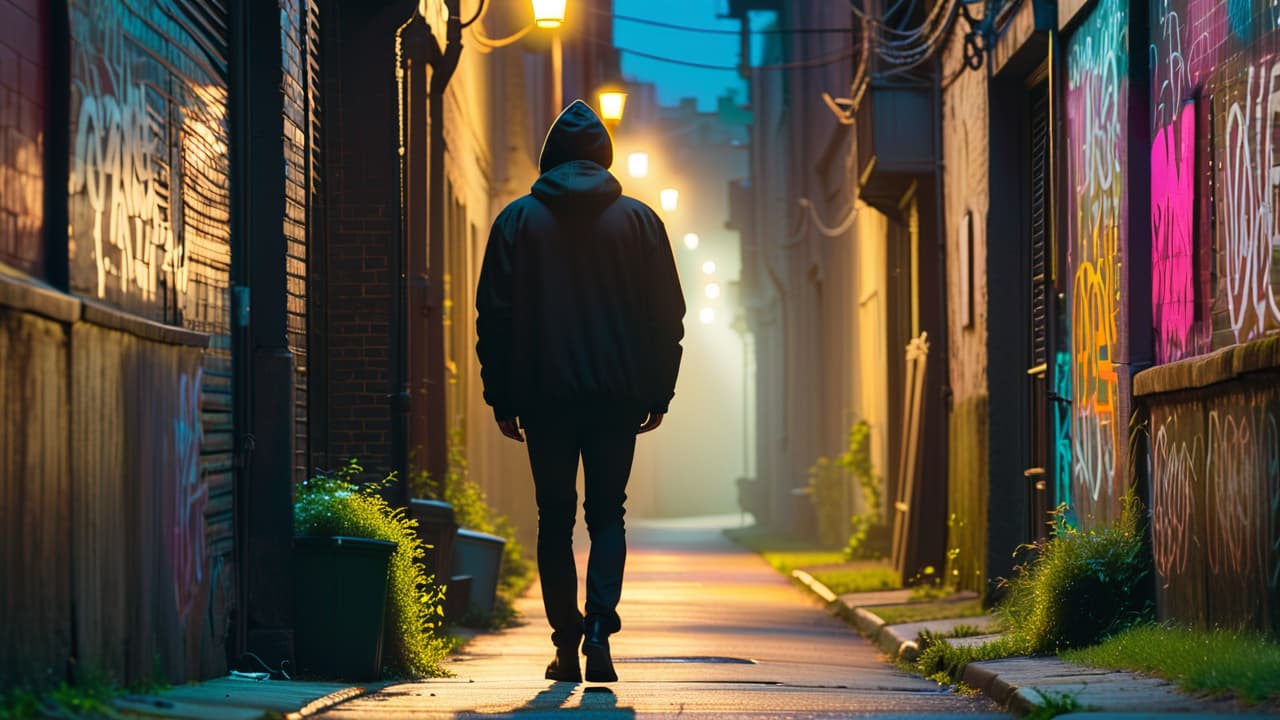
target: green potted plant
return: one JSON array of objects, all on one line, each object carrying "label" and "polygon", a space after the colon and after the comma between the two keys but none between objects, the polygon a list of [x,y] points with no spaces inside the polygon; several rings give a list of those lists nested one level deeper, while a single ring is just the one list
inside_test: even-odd
[{"label": "green potted plant", "polygon": [[356,481],[363,469],[354,458],[335,471],[323,472],[297,486],[295,497],[295,651],[299,671],[303,674],[368,680],[386,671],[399,676],[431,676],[443,674],[439,663],[448,650],[448,640],[441,631],[442,592],[427,574],[421,562],[425,549],[416,532],[416,523],[403,508],[392,508],[380,493],[396,480],[393,473],[380,482],[360,484]]}]

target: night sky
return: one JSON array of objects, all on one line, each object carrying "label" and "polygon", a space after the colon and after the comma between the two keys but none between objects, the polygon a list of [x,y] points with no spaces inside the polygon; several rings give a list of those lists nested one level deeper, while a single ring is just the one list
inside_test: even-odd
[{"label": "night sky", "polygon": [[[649,59],[621,52],[623,73],[628,80],[653,82],[657,84],[659,102],[664,105],[675,105],[682,97],[697,96],[699,107],[704,111],[714,109],[716,99],[729,88],[737,88],[740,100],[746,100],[745,85],[735,72],[693,68]],[[646,25],[615,18],[615,46],[692,62],[731,66],[738,62],[739,39],[734,35],[697,33]],[[614,15],[637,17],[685,26],[735,31],[740,27],[737,21],[717,18],[728,9],[728,0],[614,0]]]}]

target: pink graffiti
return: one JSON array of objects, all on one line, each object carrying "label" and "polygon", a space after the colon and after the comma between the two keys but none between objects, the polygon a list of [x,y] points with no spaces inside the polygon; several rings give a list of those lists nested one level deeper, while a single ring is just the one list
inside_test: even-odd
[{"label": "pink graffiti", "polygon": [[180,380],[178,394],[178,407],[173,427],[173,455],[177,472],[171,529],[172,541],[172,574],[180,619],[185,623],[194,608],[203,579],[206,554],[205,536],[206,532],[205,515],[208,499],[208,488],[200,467],[200,454],[203,436],[201,405],[202,369],[197,368],[193,378],[183,373]]},{"label": "pink graffiti", "polygon": [[1194,218],[1195,112],[1182,112],[1176,123],[1157,132],[1151,151],[1152,301],[1157,363],[1164,363],[1194,355],[1197,349],[1193,337],[1196,315],[1193,226]]}]

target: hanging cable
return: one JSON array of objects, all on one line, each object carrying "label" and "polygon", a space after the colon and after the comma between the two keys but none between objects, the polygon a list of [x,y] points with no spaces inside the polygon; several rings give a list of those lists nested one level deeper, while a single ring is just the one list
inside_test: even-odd
[{"label": "hanging cable", "polygon": [[811,201],[807,198],[798,198],[798,204],[807,210],[811,221],[821,234],[829,238],[841,237],[851,229],[857,218],[858,210],[856,204],[850,207],[846,217],[837,226],[829,226],[825,224]]},{"label": "hanging cable", "polygon": [[471,29],[472,36],[479,44],[490,49],[495,49],[505,47],[513,44],[524,37],[536,27],[535,23],[531,23],[513,34],[507,37],[499,39],[492,39],[483,34],[483,32],[473,26]]},{"label": "hanging cable", "polygon": [[[746,66],[747,70],[787,70],[826,66],[853,57],[857,49],[850,48],[838,54],[812,60],[770,65]],[[611,46],[621,53],[672,64],[710,70],[738,72],[742,68],[738,66],[720,65],[681,60],[616,46]],[[608,45],[603,41],[599,41],[603,44]]]},{"label": "hanging cable", "polygon": [[479,0],[479,4],[475,13],[471,19],[461,24],[460,27],[464,29],[468,28],[481,18],[485,11],[486,7],[486,0]]}]

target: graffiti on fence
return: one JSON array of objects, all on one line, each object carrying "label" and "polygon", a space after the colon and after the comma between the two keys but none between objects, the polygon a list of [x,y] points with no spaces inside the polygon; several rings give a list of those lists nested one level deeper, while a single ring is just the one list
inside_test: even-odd
[{"label": "graffiti on fence", "polygon": [[1183,111],[1173,123],[1157,132],[1151,149],[1152,304],[1157,363],[1164,363],[1185,358],[1202,350],[1196,332],[1197,309],[1194,238],[1196,117],[1195,111]]},{"label": "graffiti on fence", "polygon": [[[1274,595],[1280,587],[1280,452],[1280,393],[1273,386],[1240,388],[1203,399],[1155,405],[1152,409],[1152,446],[1150,472],[1152,546],[1157,577],[1171,616],[1194,620],[1188,613],[1211,613],[1197,619],[1216,625],[1250,624],[1263,629],[1269,622],[1267,595]],[[1196,599],[1201,587],[1209,587],[1233,601],[1208,603]]]},{"label": "graffiti on fence", "polygon": [[1123,409],[1119,404],[1119,385],[1116,366],[1120,337],[1122,299],[1126,291],[1120,275],[1125,261],[1121,235],[1124,218],[1124,121],[1127,110],[1127,5],[1116,0],[1103,0],[1073,37],[1069,51],[1067,112],[1071,178],[1069,235],[1073,281],[1070,300],[1072,339],[1072,425],[1073,499],[1078,517],[1107,517],[1118,495],[1116,491]]},{"label": "graffiti on fence", "polygon": [[1280,220],[1276,214],[1273,174],[1277,166],[1274,157],[1277,114],[1280,110],[1280,62],[1268,62],[1248,66],[1241,88],[1235,88],[1227,108],[1220,148],[1222,193],[1218,200],[1220,292],[1224,298],[1234,342],[1245,342],[1280,328],[1280,309],[1277,305],[1272,269]]},{"label": "graffiti on fence", "polygon": [[170,528],[172,545],[172,574],[180,619],[185,623],[199,598],[199,590],[203,583],[206,555],[205,536],[206,532],[205,511],[208,501],[208,488],[201,469],[200,455],[202,447],[203,431],[201,404],[203,369],[198,366],[192,376],[185,372],[181,374],[178,390],[178,410],[173,422],[173,450],[176,458],[177,478],[176,491],[173,496],[173,517]]}]

